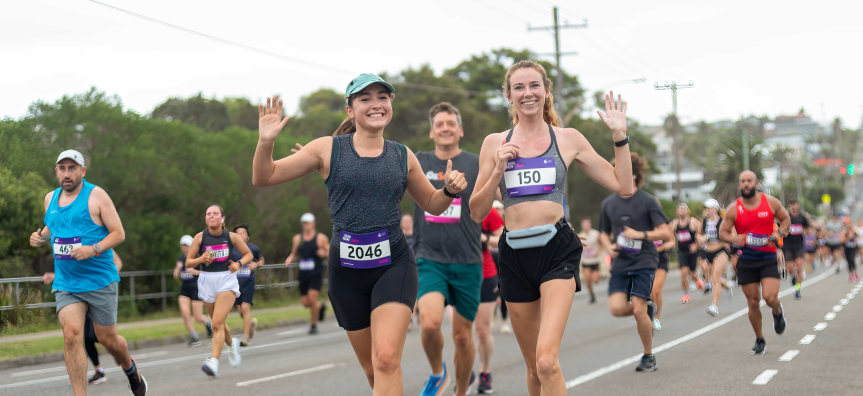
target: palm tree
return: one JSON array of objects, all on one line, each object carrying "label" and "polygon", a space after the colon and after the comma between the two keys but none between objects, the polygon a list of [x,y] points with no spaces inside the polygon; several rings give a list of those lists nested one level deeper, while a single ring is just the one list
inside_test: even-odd
[{"label": "palm tree", "polygon": [[[743,138],[741,134],[731,133],[720,140],[718,160],[715,168],[714,179],[716,183],[713,193],[713,197],[723,204],[728,204],[739,196],[738,186],[740,173],[744,171],[743,162]],[[763,140],[759,137],[753,135],[750,139],[750,151],[749,156],[750,168],[761,181],[764,156]]]}]

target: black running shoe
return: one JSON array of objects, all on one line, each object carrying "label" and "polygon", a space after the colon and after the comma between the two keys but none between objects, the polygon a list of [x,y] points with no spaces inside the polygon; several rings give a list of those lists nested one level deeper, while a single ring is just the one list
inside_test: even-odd
[{"label": "black running shoe", "polygon": [[319,331],[316,325],[312,325],[308,333],[310,335],[314,335],[319,334]]},{"label": "black running shoe", "polygon": [[641,359],[641,363],[636,367],[636,371],[654,371],[658,369],[656,362],[655,356],[652,354],[644,354]]},{"label": "black running shoe", "polygon": [[92,385],[99,384],[103,383],[107,381],[107,377],[105,376],[103,372],[97,371],[96,370],[94,374],[88,381],[88,383]]},{"label": "black running shoe", "polygon": [[321,307],[320,308],[318,317],[318,321],[324,321],[325,319],[325,312],[327,308],[327,306],[325,303],[321,303]]},{"label": "black running shoe", "polygon": [[780,304],[781,311],[779,315],[773,315],[774,321],[774,329],[777,335],[780,335],[784,333],[786,326],[786,321],[784,315],[784,307]]},{"label": "black running shoe", "polygon": [[148,388],[145,378],[141,375],[136,367],[132,374],[127,375],[129,382],[129,388],[134,396],[146,396]]},{"label": "black running shoe", "polygon": [[[476,376],[474,371],[472,371],[470,377],[466,394],[469,395],[471,394],[471,390],[473,386],[476,382]],[[457,384],[455,384],[453,388],[453,393],[454,395],[457,391]]]},{"label": "black running shoe", "polygon": [[592,304],[596,303],[596,297],[594,293],[591,293],[589,303]]},{"label": "black running shoe", "polygon": [[478,394],[493,394],[492,381],[492,373],[480,373],[480,381],[477,390]]},{"label": "black running shoe", "polygon": [[205,324],[206,330],[209,338],[212,338],[213,336],[213,330],[212,323],[210,320],[206,320],[208,321]]},{"label": "black running shoe", "polygon": [[201,346],[201,342],[197,339],[193,339],[189,341],[188,346],[190,347],[194,347]]},{"label": "black running shoe", "polygon": [[751,350],[751,354],[759,354],[763,355],[765,353],[766,349],[766,341],[762,338],[757,338],[755,344]]},{"label": "black running shoe", "polygon": [[798,300],[802,298],[802,295],[800,290],[796,290],[795,293],[795,299],[799,299]]},{"label": "black running shoe", "polygon": [[791,277],[791,283],[792,287],[796,286],[796,274]]}]

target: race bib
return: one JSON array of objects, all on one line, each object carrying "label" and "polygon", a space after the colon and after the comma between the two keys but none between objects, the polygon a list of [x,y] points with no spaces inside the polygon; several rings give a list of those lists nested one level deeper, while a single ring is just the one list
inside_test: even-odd
[{"label": "race bib", "polygon": [[236,273],[237,278],[250,278],[251,272],[252,271],[248,268],[248,264],[239,269]]},{"label": "race bib", "polygon": [[459,198],[454,198],[450,206],[441,214],[437,216],[431,214],[425,211],[425,219],[427,222],[438,223],[456,223],[460,222],[461,214],[461,209],[462,198],[458,197]]},{"label": "race bib", "polygon": [[340,261],[343,266],[350,268],[363,269],[374,268],[392,264],[389,237],[386,229],[366,234],[357,234],[340,231]]},{"label": "race bib", "polygon": [[849,248],[855,248],[856,246],[856,241],[852,240],[845,242],[845,246]]},{"label": "race bib", "polygon": [[746,237],[746,245],[753,247],[763,247],[768,245],[769,239],[769,235],[757,234],[752,233],[748,233]]},{"label": "race bib", "polygon": [[314,259],[301,259],[299,263],[299,270],[302,271],[311,271],[315,269],[315,264]]},{"label": "race bib", "polygon": [[691,240],[691,233],[688,231],[678,231],[677,234],[678,242],[687,242]]},{"label": "race bib", "polygon": [[597,249],[593,248],[584,248],[583,252],[583,256],[587,258],[592,258],[596,256],[598,252],[597,253]]},{"label": "race bib", "polygon": [[81,241],[81,237],[63,238],[55,237],[53,240],[53,247],[55,259],[64,260],[71,260],[75,259],[71,256],[71,251],[76,248],[80,248],[82,245]]},{"label": "race bib", "polygon": [[801,235],[803,232],[803,228],[802,224],[791,224],[790,229],[790,235]]},{"label": "race bib", "polygon": [[659,246],[663,245],[664,241],[660,240],[656,241],[654,241],[654,245],[657,247],[661,247]]},{"label": "race bib", "polygon": [[706,234],[708,241],[713,242],[719,241],[718,240],[718,236],[716,228],[712,228],[707,230]]},{"label": "race bib", "polygon": [[623,233],[620,233],[617,238],[616,242],[620,250],[629,252],[636,253],[640,252],[642,247],[642,241],[638,240],[628,239],[623,236]]},{"label": "race bib", "polygon": [[507,189],[507,194],[511,197],[527,195],[546,194],[554,192],[555,188],[556,174],[555,159],[552,157],[539,157],[535,158],[518,158],[508,161],[504,176]]},{"label": "race bib", "polygon": [[229,250],[227,244],[223,244],[219,245],[205,246],[205,252],[209,252],[213,258],[213,262],[221,262],[227,260],[229,256]]},{"label": "race bib", "polygon": [[181,271],[180,276],[181,280],[184,281],[190,281],[194,279],[194,275],[188,272],[187,273],[185,269]]}]

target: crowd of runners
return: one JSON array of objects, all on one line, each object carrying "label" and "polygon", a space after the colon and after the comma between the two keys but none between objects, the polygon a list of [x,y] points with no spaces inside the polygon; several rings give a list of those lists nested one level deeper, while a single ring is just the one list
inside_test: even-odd
[{"label": "crowd of runners", "polygon": [[[407,331],[417,329],[430,368],[421,395],[441,395],[449,389],[456,395],[493,392],[494,322],[499,308],[502,318],[500,333],[514,332],[526,365],[526,388],[530,395],[564,395],[567,387],[557,358],[574,297],[585,286],[594,305],[603,265],[609,264],[608,310],[615,317],[634,317],[644,353],[636,371],[655,371],[658,365],[652,350],[653,332],[661,330],[662,290],[674,251],[678,259],[685,305],[697,289],[712,300],[706,313],[717,318],[723,293],[730,300],[737,285],[746,298],[755,338],[752,355],[766,352],[760,305],[762,299],[771,311],[776,335],[785,332],[785,312],[778,298],[781,277],[789,278],[800,300],[802,279],[817,266],[848,267],[849,282],[857,282],[855,260],[863,233],[845,214],[836,213],[826,222],[814,221],[792,199],[785,208],[779,200],[760,192],[755,172],[739,174],[740,198],[726,204],[707,199],[699,221],[682,202],[671,220],[663,213],[659,200],[642,190],[648,170],[647,160],[630,150],[626,119],[626,102],[610,93],[599,116],[609,129],[608,144],[614,144],[614,161],[606,162],[577,130],[559,126],[550,80],[541,64],[523,60],[510,67],[503,85],[513,121],[511,129],[487,136],[478,155],[459,148],[464,133],[460,111],[450,103],[438,103],[428,111],[434,151],[415,152],[382,136],[393,115],[394,87],[378,76],[363,73],[348,84],[345,94],[347,117],[335,133],[301,145],[288,157],[273,160],[274,143],[287,121],[277,96],[260,105],[259,141],[253,159],[253,184],[272,187],[317,172],[326,186],[333,229],[330,235],[317,231],[313,213],[300,215],[301,233],[294,236],[286,265],[298,267],[301,303],[310,310],[310,336],[319,333],[317,326],[329,309],[346,332],[373,394],[402,394],[403,382],[424,380],[402,377],[401,360]],[[90,384],[106,381],[93,342],[100,342],[125,371],[132,395],[146,395],[147,386],[116,327],[120,259],[113,250],[125,240],[123,225],[107,192],[85,180],[86,164],[82,153],[69,149],[58,156],[55,169],[60,188],[45,195],[45,225],[30,236],[32,247],[51,241],[56,272],[44,276],[52,285],[64,337],[67,372],[75,395],[86,395],[86,351],[97,370]],[[215,204],[202,209],[206,226],[196,235],[183,235],[173,275],[182,284],[177,301],[193,348],[202,344],[194,325],[197,321],[211,338],[212,355],[200,365],[206,375],[218,378],[220,357],[225,346],[231,367],[241,365],[241,348],[252,344],[257,323],[252,315],[256,269],[265,263],[259,248],[250,242],[253,228],[243,223],[228,229],[223,208]],[[589,219],[580,219],[578,233],[564,214],[567,174],[572,164],[612,193],[600,204],[597,230]],[[243,335],[233,335],[225,321],[234,306],[243,320]],[[441,332],[445,318],[450,317],[455,355],[448,361],[443,348],[450,336]],[[415,204],[412,214],[402,214],[399,207],[406,191]],[[326,273],[329,307],[319,299]],[[478,354],[480,373],[473,372]]]}]

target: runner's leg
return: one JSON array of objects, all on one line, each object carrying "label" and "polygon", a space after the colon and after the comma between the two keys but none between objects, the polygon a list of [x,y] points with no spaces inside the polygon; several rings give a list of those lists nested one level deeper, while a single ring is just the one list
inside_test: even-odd
[{"label": "runner's leg", "polygon": [[191,304],[192,312],[195,321],[202,324],[207,324],[207,317],[203,313],[204,304],[203,301],[191,301],[190,306]]},{"label": "runner's leg", "polygon": [[728,255],[721,253],[715,257],[713,265],[713,281],[714,285],[713,294],[713,304],[718,306],[723,287],[727,289],[727,285],[722,278],[725,271],[728,260]]},{"label": "runner's leg", "polygon": [[659,320],[662,307],[663,295],[662,290],[664,286],[665,281],[667,277],[667,271],[658,268],[655,275],[653,287],[651,293],[651,300],[656,304],[656,309],[655,318]]},{"label": "runner's leg", "polygon": [[219,360],[224,344],[232,347],[232,339],[230,331],[225,321],[230,311],[236,300],[236,294],[232,291],[223,291],[217,294],[214,303],[205,303],[207,310],[210,314],[214,331],[212,342],[212,357]]},{"label": "runner's leg", "polygon": [[540,331],[541,317],[541,299],[535,301],[527,303],[515,303],[511,302],[507,303],[507,309],[510,314],[510,320],[520,349],[527,367],[527,380],[528,394],[531,396],[541,396],[542,384],[537,371],[536,360],[538,339]]},{"label": "runner's leg", "polygon": [[[759,283],[752,283],[741,286],[743,292],[747,299],[749,320],[752,327],[757,338],[763,338],[761,324],[762,326],[762,317],[760,309],[761,294],[759,288]],[[778,279],[777,281],[777,291],[778,289]]]},{"label": "runner's leg", "polygon": [[182,295],[178,297],[178,303],[185,327],[189,333],[193,333],[195,331],[191,315],[192,301],[190,298]]},{"label": "runner's leg", "polygon": [[411,308],[401,303],[389,302],[378,307],[371,313],[371,327],[372,349],[371,358],[374,371],[374,387],[373,396],[392,395],[401,395],[403,391],[403,378],[400,364],[407,332],[407,326],[410,320]]},{"label": "runner's leg", "polygon": [[306,306],[310,308],[311,314],[311,325],[315,326],[318,321],[319,313],[321,308],[321,304],[318,300],[319,295],[319,291],[314,289],[309,289],[307,293],[306,300]]},{"label": "runner's leg", "polygon": [[479,352],[479,356],[481,365],[481,373],[486,373],[490,371],[490,361],[494,351],[494,338],[491,331],[493,324],[493,317],[497,302],[480,303],[476,319],[476,330],[478,338],[477,348]]},{"label": "runner's leg", "polygon": [[250,313],[251,308],[250,304],[245,302],[237,307],[239,311],[243,321],[243,327],[244,337],[249,340],[250,334],[250,330],[252,322],[251,311]]},{"label": "runner's leg", "polygon": [[76,396],[81,395],[86,395],[86,386],[87,380],[86,376],[87,368],[86,358],[82,344],[84,336],[84,324],[88,306],[86,302],[77,302],[63,307],[58,313],[58,317],[62,330],[64,338],[64,358],[66,365],[67,371],[72,387],[73,392]]},{"label": "runner's leg", "polygon": [[371,327],[369,327],[364,329],[355,331],[348,331],[346,332],[359,362],[366,376],[371,388],[374,389],[375,381],[374,370],[372,362],[372,344]]},{"label": "runner's leg", "polygon": [[432,374],[439,374],[443,372],[443,364],[442,357],[444,342],[441,326],[443,320],[445,299],[443,295],[439,292],[430,292],[425,294],[418,300],[417,305],[420,312],[421,332],[421,339],[423,347],[432,370]]},{"label": "runner's leg", "polygon": [[455,371],[455,375],[457,390],[456,395],[465,394],[469,385],[471,373],[475,359],[476,349],[473,341],[472,332],[473,323],[464,317],[455,309],[453,320],[452,333],[455,349],[454,361]]}]

